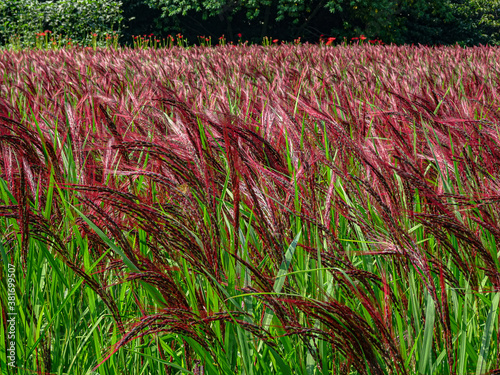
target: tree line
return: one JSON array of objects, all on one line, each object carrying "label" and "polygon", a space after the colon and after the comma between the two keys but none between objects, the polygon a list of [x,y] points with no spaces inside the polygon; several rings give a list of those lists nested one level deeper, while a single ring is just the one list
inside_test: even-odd
[{"label": "tree line", "polygon": [[275,0],[77,0],[0,0],[0,43],[4,45],[16,37],[20,43],[30,44],[37,32],[49,30],[68,39],[84,42],[94,34],[102,35],[118,32],[121,44],[130,44],[134,35],[153,35],[161,38],[181,34],[192,43],[197,41],[199,36],[212,37],[215,41],[223,34],[228,41],[247,41],[259,44],[265,36],[287,42],[301,37],[301,41],[317,42],[320,38],[335,37],[336,43],[363,35],[371,39],[379,39],[386,43],[407,44],[442,45],[458,44],[463,45],[500,45],[500,0]]}]

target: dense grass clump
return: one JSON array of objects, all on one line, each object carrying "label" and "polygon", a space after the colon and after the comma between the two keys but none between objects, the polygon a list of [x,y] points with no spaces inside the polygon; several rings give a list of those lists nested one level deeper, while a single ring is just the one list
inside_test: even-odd
[{"label": "dense grass clump", "polygon": [[[500,50],[496,48],[453,48],[285,45],[277,47],[231,47],[153,50],[72,50],[3,52],[0,56],[0,247],[4,267],[0,271],[4,282],[9,263],[16,266],[17,326],[17,369],[11,373],[94,374],[483,374],[500,367],[500,336],[498,307],[500,296],[498,245],[500,238]],[[7,287],[2,281],[1,368],[8,368],[4,347],[7,343]]]}]

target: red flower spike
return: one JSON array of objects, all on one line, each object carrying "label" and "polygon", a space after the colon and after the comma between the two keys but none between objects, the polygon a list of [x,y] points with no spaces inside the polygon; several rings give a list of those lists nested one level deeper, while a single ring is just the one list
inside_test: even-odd
[{"label": "red flower spike", "polygon": [[329,37],[326,43],[326,45],[331,45],[336,38],[334,37]]}]

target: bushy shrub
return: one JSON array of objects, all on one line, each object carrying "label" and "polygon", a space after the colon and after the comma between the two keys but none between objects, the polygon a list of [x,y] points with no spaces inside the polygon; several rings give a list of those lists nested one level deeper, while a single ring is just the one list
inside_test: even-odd
[{"label": "bushy shrub", "polygon": [[104,34],[119,30],[123,19],[122,14],[122,1],[92,0],[62,0],[48,1],[26,0],[7,0],[0,3],[0,43],[4,45],[16,38],[22,46],[29,46],[35,44],[35,32],[49,29],[55,34],[59,34],[77,41],[82,41],[89,37],[91,33]]},{"label": "bushy shrub", "polygon": [[39,5],[37,1],[29,0],[7,0],[0,3],[0,42],[4,44],[9,41],[9,39],[15,35],[25,35],[34,30],[43,28],[44,16],[39,11]]}]

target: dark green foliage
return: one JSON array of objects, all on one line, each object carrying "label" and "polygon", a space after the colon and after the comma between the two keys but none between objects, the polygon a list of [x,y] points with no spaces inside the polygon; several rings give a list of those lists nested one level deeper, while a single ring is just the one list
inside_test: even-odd
[{"label": "dark green foliage", "polygon": [[[124,27],[122,31],[122,43],[130,43],[132,36],[141,35],[148,35],[152,33],[159,34],[166,32],[171,32],[171,30],[167,30],[161,11],[158,7],[150,6],[148,5],[147,0],[124,0],[122,5],[123,9]],[[171,26],[175,25],[175,23],[169,22],[165,22]]]},{"label": "dark green foliage", "polygon": [[450,0],[434,0],[430,1],[416,0],[405,0],[402,5],[397,26],[402,28],[394,27],[398,30],[400,39],[399,42],[429,45],[442,44],[453,44],[458,41],[449,32],[456,17],[454,15],[452,5]]},{"label": "dark green foliage", "polygon": [[291,2],[282,0],[278,1],[258,0],[231,2],[204,0],[189,1],[175,0],[145,0],[152,6],[160,9],[165,17],[175,17],[181,20],[186,36],[191,36],[193,32],[198,32],[194,35],[210,35],[214,37],[223,34],[231,40],[238,40],[237,34],[242,34],[243,40],[258,42],[265,36],[286,40],[290,40],[299,36],[316,42],[322,34],[329,33],[331,27],[339,23],[339,18],[328,9],[340,9],[336,1],[310,0]]},{"label": "dark green foliage", "polygon": [[305,40],[317,42],[321,34],[334,36],[339,40],[364,34],[370,38],[379,37],[387,43],[456,44],[498,44],[500,29],[499,18],[500,1],[496,0],[318,0],[278,1],[256,0],[233,2],[214,0],[142,0],[154,8],[161,10],[163,17],[183,27],[175,29],[193,40],[198,35],[206,35],[219,36],[224,33],[229,39],[236,40],[236,34],[242,32],[244,40],[261,41],[263,36],[267,36],[289,41],[300,36]]}]

